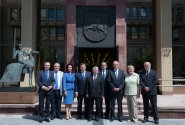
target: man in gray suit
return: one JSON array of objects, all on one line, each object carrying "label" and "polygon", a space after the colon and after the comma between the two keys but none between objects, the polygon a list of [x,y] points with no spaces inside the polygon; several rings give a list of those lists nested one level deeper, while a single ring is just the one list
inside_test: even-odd
[{"label": "man in gray suit", "polygon": [[61,108],[62,92],[62,84],[63,72],[58,70],[60,70],[60,65],[59,63],[55,63],[54,66],[54,72],[55,84],[53,88],[52,100],[51,107],[51,120],[54,120],[55,117],[59,117],[57,118],[62,119],[61,114]]}]

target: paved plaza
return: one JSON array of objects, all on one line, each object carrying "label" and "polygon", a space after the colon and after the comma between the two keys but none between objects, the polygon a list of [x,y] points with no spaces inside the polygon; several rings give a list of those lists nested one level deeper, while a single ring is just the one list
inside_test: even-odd
[{"label": "paved plaza", "polygon": [[[100,121],[98,122],[95,121],[87,122],[88,121],[84,119],[80,120],[72,119],[68,120],[62,119],[64,120],[55,119],[50,121],[49,123],[45,121],[42,122],[44,123],[39,123],[37,119],[38,119],[38,116],[36,115],[0,115],[0,125],[42,125],[40,124],[49,125],[133,125],[136,123],[130,122],[129,124],[126,120],[128,119],[125,117],[123,122],[120,122],[116,120],[112,122],[106,119],[100,119]],[[185,125],[185,119],[160,119],[160,125]],[[145,123],[145,124],[140,121],[143,119],[139,119],[139,122],[135,125],[154,125],[152,117],[151,119],[150,117],[149,122]]]}]

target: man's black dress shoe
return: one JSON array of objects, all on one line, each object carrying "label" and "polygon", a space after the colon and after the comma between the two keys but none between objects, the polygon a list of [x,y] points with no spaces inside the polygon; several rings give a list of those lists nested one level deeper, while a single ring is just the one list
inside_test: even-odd
[{"label": "man's black dress shoe", "polygon": [[109,116],[106,116],[105,119],[109,119]]},{"label": "man's black dress shoe", "polygon": [[53,115],[50,119],[53,120],[54,120],[54,119]]},{"label": "man's black dress shoe", "polygon": [[46,119],[46,122],[50,122],[50,120],[48,119]]},{"label": "man's black dress shoe", "polygon": [[145,119],[141,122],[144,123],[148,122],[148,119]]},{"label": "man's black dress shoe", "polygon": [[111,117],[110,120],[110,122],[113,122],[114,121],[114,117]]},{"label": "man's black dress shoe", "polygon": [[76,120],[79,120],[83,117],[77,117]]},{"label": "man's black dress shoe", "polygon": [[97,116],[95,120],[98,122],[99,122],[99,118]]},{"label": "man's black dress shoe", "polygon": [[57,118],[62,120],[62,117],[61,116],[57,116],[59,117]]},{"label": "man's black dress shoe", "polygon": [[92,120],[94,118],[90,117],[88,118],[88,122]]},{"label": "man's black dress shoe", "polygon": [[155,124],[159,124],[159,121],[157,120],[155,120]]},{"label": "man's black dress shoe", "polygon": [[123,122],[123,118],[119,118],[119,121],[122,122]]},{"label": "man's black dress shoe", "polygon": [[42,123],[43,121],[44,120],[39,120],[39,123]]}]

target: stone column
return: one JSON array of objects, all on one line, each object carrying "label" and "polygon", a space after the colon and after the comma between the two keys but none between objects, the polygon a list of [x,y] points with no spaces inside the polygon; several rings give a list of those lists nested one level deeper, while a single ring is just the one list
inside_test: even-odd
[{"label": "stone column", "polygon": [[[1,43],[1,39],[2,41],[1,36],[1,14],[0,17],[0,45]],[[0,14],[1,12],[1,0],[0,1]],[[1,68],[2,64],[0,67],[0,77],[1,75]],[[1,61],[1,56],[2,52],[0,55],[0,63]],[[1,45],[0,47],[0,53],[1,51]]]},{"label": "stone column", "polygon": [[[21,42],[23,45],[24,49],[31,50],[36,50],[36,36],[37,32],[36,28],[37,12],[37,0],[22,0],[22,13],[21,30]],[[27,87],[29,84],[29,76],[30,75],[26,74],[24,80],[24,82],[21,82],[20,85],[22,87]],[[33,72],[33,77],[32,81],[33,87],[35,84],[34,74]]]},{"label": "stone column", "polygon": [[[156,0],[156,52],[157,68],[158,78],[161,79],[170,79],[174,78],[172,76],[172,28],[171,9],[171,1],[169,0]],[[173,94],[173,88],[171,87],[160,87],[159,89],[161,94],[165,95],[169,95]],[[162,85],[173,85],[173,82],[171,81],[159,81],[159,84]]]}]

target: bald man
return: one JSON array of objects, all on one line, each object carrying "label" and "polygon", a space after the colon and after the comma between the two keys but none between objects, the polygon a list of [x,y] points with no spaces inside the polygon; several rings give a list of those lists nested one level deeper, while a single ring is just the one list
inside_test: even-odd
[{"label": "bald man", "polygon": [[146,123],[148,120],[148,109],[149,99],[152,105],[152,107],[154,119],[155,124],[159,124],[158,110],[157,107],[157,91],[156,86],[158,82],[157,78],[157,74],[156,71],[152,70],[151,67],[151,63],[149,62],[145,62],[144,65],[145,70],[141,73],[140,84],[142,86],[141,93],[143,97],[144,111],[144,120],[141,122]]}]

